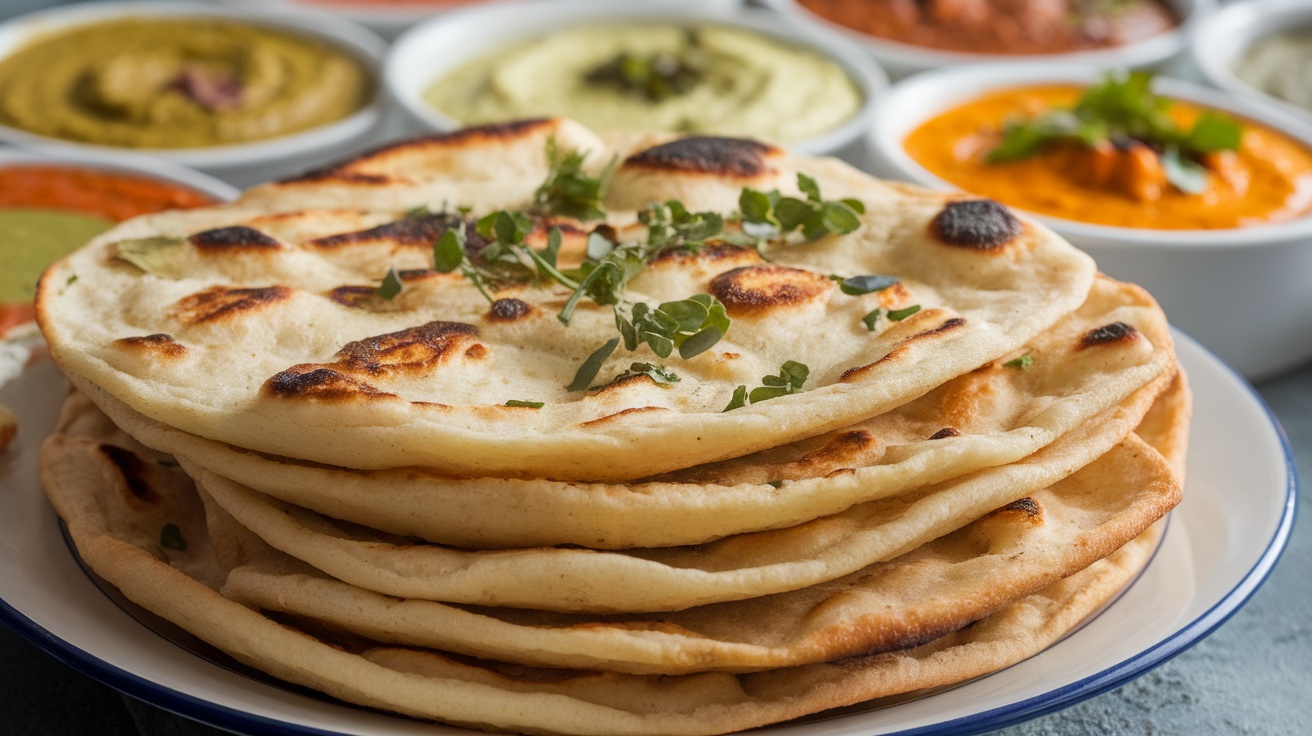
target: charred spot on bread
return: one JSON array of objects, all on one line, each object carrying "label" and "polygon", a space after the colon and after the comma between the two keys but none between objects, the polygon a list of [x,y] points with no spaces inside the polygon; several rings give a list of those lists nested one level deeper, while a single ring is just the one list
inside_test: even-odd
[{"label": "charred spot on bread", "polygon": [[115,345],[132,351],[149,353],[163,357],[176,358],[186,354],[186,347],[178,342],[170,335],[163,333],[155,333],[150,335],[125,337],[114,341]]},{"label": "charred spot on bread", "polygon": [[514,322],[525,318],[532,314],[535,309],[533,305],[518,298],[499,298],[492,302],[487,317],[489,321],[501,323]]},{"label": "charred spot on bread", "polygon": [[834,282],[824,275],[812,271],[773,264],[763,264],[736,268],[720,274],[710,281],[709,292],[723,303],[730,314],[739,315],[764,312],[773,309],[800,304],[815,298],[832,288]]},{"label": "charred spot on bread", "polygon": [[147,462],[131,450],[112,444],[103,443],[96,446],[99,453],[115,467],[124,481],[124,487],[135,500],[148,504],[154,504],[160,501],[160,496],[150,485],[147,479]]},{"label": "charred spot on bread", "polygon": [[229,226],[207,230],[190,235],[187,240],[198,249],[210,251],[231,251],[243,249],[278,249],[282,247],[277,240],[258,230],[243,226]]},{"label": "charred spot on bread", "polygon": [[290,287],[278,285],[269,287],[253,288],[235,288],[216,286],[183,298],[177,303],[177,316],[183,321],[192,325],[234,318],[238,315],[259,312],[273,304],[289,299],[294,291]]},{"label": "charred spot on bread", "polygon": [[1122,322],[1115,322],[1091,330],[1082,336],[1080,344],[1080,349],[1117,343],[1128,343],[1136,339],[1139,333],[1135,328]]},{"label": "charred spot on bread", "polygon": [[952,437],[960,436],[961,432],[953,427],[944,427],[929,437],[928,440],[937,440]]},{"label": "charred spot on bread", "polygon": [[474,325],[457,322],[434,321],[416,327],[354,341],[343,346],[336,354],[340,365],[351,370],[377,374],[400,368],[415,368],[434,365],[476,336],[479,332]]},{"label": "charred spot on bread", "polygon": [[364,230],[333,235],[310,241],[308,245],[318,248],[338,248],[355,244],[377,242],[388,242],[398,246],[431,248],[438,238],[442,236],[447,230],[458,226],[462,220],[458,215],[446,213],[411,216]]},{"label": "charred spot on bread", "polygon": [[294,366],[273,376],[261,386],[261,394],[285,398],[305,398],[329,401],[339,401],[362,397],[393,397],[395,395],[381,391],[369,384],[346,375],[339,371],[320,366]]},{"label": "charred spot on bread", "polygon": [[973,199],[948,202],[930,223],[930,232],[939,241],[949,245],[985,251],[1001,248],[1015,239],[1023,232],[1023,225],[1006,207],[991,199]]},{"label": "charred spot on bread", "polygon": [[780,154],[780,149],[754,140],[715,136],[691,136],[666,143],[635,153],[625,160],[624,166],[664,172],[698,173],[730,178],[750,179],[773,173],[766,158]]}]

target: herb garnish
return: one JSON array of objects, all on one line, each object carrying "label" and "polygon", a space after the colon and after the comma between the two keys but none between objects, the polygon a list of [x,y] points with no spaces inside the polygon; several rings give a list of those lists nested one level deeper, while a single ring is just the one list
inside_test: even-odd
[{"label": "herb garnish", "polygon": [[756,403],[794,393],[800,390],[809,375],[809,368],[801,363],[790,360],[782,364],[780,372],[777,376],[766,376],[762,378],[762,386],[748,391],[746,385],[741,385],[736,388],[730,402],[721,412],[727,412],[744,406],[750,403]]},{"label": "herb garnish", "polygon": [[147,273],[157,276],[174,279],[179,277],[174,262],[174,256],[177,250],[185,246],[186,241],[180,238],[165,236],[152,236],[143,238],[127,239],[115,243],[115,256]]},{"label": "herb garnish", "polygon": [[857,199],[823,200],[818,183],[812,178],[800,172],[797,175],[798,188],[806,195],[806,200],[782,196],[778,190],[767,192],[746,188],[742,190],[739,200],[744,232],[755,237],[769,239],[780,237],[799,230],[807,241],[814,240],[829,234],[849,234],[860,227],[859,215],[865,212],[864,204]]},{"label": "herb garnish", "polygon": [[877,307],[862,318],[862,322],[866,326],[867,330],[873,332],[876,328],[877,323],[880,315],[880,308]]},{"label": "herb garnish", "polygon": [[1186,193],[1199,193],[1206,188],[1205,169],[1198,159],[1204,154],[1237,149],[1242,139],[1242,125],[1225,115],[1212,111],[1203,111],[1188,130],[1180,125],[1168,114],[1172,101],[1151,92],[1152,75],[1146,72],[1132,71],[1127,73],[1108,73],[1099,83],[1088,88],[1073,108],[1054,108],[1034,118],[1011,121],[1005,126],[1001,143],[986,156],[988,162],[1014,161],[1036,155],[1057,142],[1075,143],[1091,148],[1141,143],[1150,146],[1160,158],[1167,181]]},{"label": "herb garnish", "polygon": [[698,37],[694,30],[688,29],[684,47],[674,52],[664,51],[653,54],[622,53],[589,71],[584,77],[587,82],[615,87],[621,91],[639,96],[653,103],[659,103],[671,97],[688,92],[704,79],[707,62]]},{"label": "herb garnish", "polygon": [[1032,356],[1028,353],[1009,361],[1003,364],[1004,367],[1024,369],[1033,364],[1034,360]]},{"label": "herb garnish", "polygon": [[401,279],[394,265],[387,272],[376,291],[377,296],[383,299],[390,300],[400,294],[404,287]]},{"label": "herb garnish", "polygon": [[901,321],[917,313],[921,310],[921,306],[919,304],[896,310],[889,310],[887,313],[888,318],[893,321]]},{"label": "herb garnish", "polygon": [[535,192],[532,210],[535,214],[558,215],[583,221],[598,220],[606,217],[601,204],[618,160],[614,155],[598,177],[592,177],[581,169],[586,156],[585,152],[575,151],[562,155],[553,136],[547,139],[546,150],[549,167],[548,176]]},{"label": "herb garnish", "polygon": [[505,406],[510,407],[518,407],[538,409],[544,407],[544,402],[536,401],[512,400],[514,399],[506,401]]},{"label": "herb garnish", "polygon": [[180,528],[176,524],[168,523],[161,528],[159,539],[161,547],[172,550],[183,551],[187,550],[187,543],[181,532]]},{"label": "herb garnish", "polygon": [[840,290],[845,294],[856,296],[883,290],[895,285],[900,282],[899,278],[882,275],[864,275],[849,277],[844,277],[837,275],[829,275],[830,279],[839,283]]},{"label": "herb garnish", "polygon": [[539,252],[523,241],[533,229],[533,221],[523,214],[500,210],[479,219],[474,230],[486,243],[478,252],[476,259],[470,255],[468,246],[469,236],[464,222],[446,230],[434,245],[434,269],[446,274],[459,269],[489,302],[493,301],[490,290],[501,284],[535,282],[540,286],[546,281],[556,281],[570,288],[577,288],[578,284],[556,267],[556,258],[564,238],[557,227],[549,231],[547,247]]}]

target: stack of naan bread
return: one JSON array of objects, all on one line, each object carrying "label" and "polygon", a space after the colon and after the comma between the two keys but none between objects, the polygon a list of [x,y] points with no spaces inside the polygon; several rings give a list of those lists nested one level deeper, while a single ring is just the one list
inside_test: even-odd
[{"label": "stack of naan bread", "polygon": [[[603,138],[567,120],[544,120],[471,129],[390,147],[307,177],[256,187],[232,205],[132,219],[51,269],[40,284],[39,319],[53,355],[76,388],[44,450],[44,484],[86,562],[131,599],[259,670],[367,707],[486,729],[565,734],[707,734],[727,732],[984,675],[1037,653],[1099,608],[1138,572],[1155,546],[1156,521],[1179,501],[1189,402],[1163,315],[1143,290],[1099,276],[1091,260],[1044,228],[986,202],[878,182],[834,160],[804,158],[752,141],[699,138],[668,141]],[[816,179],[826,199],[857,198],[866,208],[856,232],[753,248],[719,245],[662,254],[628,284],[625,299],[654,304],[710,292],[726,306],[733,326],[714,348],[689,360],[618,349],[586,392],[566,390],[580,364],[617,332],[610,308],[584,300],[567,327],[555,317],[570,293],[564,287],[514,285],[485,298],[464,276],[433,271],[433,241],[460,216],[527,207],[548,172],[547,143],[584,152],[591,172],[619,156],[606,201],[608,225],[632,232],[637,208],[675,198],[692,211],[734,212],[743,186],[798,196],[798,171]],[[737,386],[758,386],[790,359],[810,367],[802,390],[724,412]],[[542,246],[551,223],[566,233],[560,261],[579,260],[589,224],[554,221],[529,237]],[[829,276],[896,276],[896,287],[848,296]],[[663,384],[644,374],[612,380],[637,360],[661,365],[680,380]],[[867,328],[863,315],[913,306],[920,311]],[[393,297],[377,290],[389,268],[400,272],[405,287]]]}]

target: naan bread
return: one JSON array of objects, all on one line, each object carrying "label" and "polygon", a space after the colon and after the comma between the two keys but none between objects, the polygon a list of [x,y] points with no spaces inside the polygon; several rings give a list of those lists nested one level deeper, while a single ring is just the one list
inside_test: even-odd
[{"label": "naan bread", "polygon": [[[619,350],[600,370],[603,385],[635,360],[662,362],[682,379],[670,385],[639,376],[580,393],[565,390],[580,363],[616,333],[610,308],[583,303],[568,328],[554,318],[568,296],[563,288],[505,287],[492,307],[466,279],[431,271],[433,242],[452,216],[405,216],[415,206],[471,205],[478,210],[523,206],[546,174],[545,142],[550,135],[564,148],[585,147],[595,171],[614,150],[569,121],[549,120],[466,130],[392,147],[304,179],[260,188],[229,206],[145,216],[122,224],[46,272],[38,292],[38,317],[53,356],[65,371],[101,388],[141,414],[193,434],[249,450],[360,469],[421,467],[453,475],[612,481],[635,479],[743,455],[853,424],[913,400],[948,380],[1016,351],[1083,302],[1095,276],[1092,260],[1037,223],[1017,220],[1000,206],[933,192],[889,187],[836,161],[798,157],[758,142],[716,138],[679,139],[624,156],[608,198],[613,224],[631,226],[636,205],[677,196],[694,209],[733,209],[743,185],[798,194],[795,172],[812,174],[828,198],[856,197],[867,207],[856,233],[767,249],[768,263],[753,249],[716,246],[660,258],[628,284],[627,299],[655,304],[709,291],[726,304],[734,323],[724,341],[690,361]],[[810,366],[803,392],[724,412],[736,385],[756,386],[790,359]],[[900,286],[861,296],[845,296],[828,276],[896,275]],[[150,273],[119,258],[125,240],[169,238],[151,252]],[[410,271],[404,292],[389,302],[371,294],[390,267]],[[916,306],[919,313],[868,331],[861,318],[873,309]],[[542,409],[506,407],[507,400],[543,401]],[[571,229],[569,250],[577,256],[583,232]],[[532,238],[543,243],[545,224]]]},{"label": "naan bread", "polygon": [[[1017,351],[1034,359],[1029,367],[1006,366],[1013,354],[949,381],[915,401],[842,430],[732,460],[672,472],[660,479],[628,484],[595,484],[495,478],[451,479],[417,469],[360,472],[278,458],[208,440],[145,417],[84,379],[74,380],[119,425],[144,444],[284,502],[389,533],[455,546],[480,549],[571,544],[600,549],[698,544],[733,534],[793,525],[925,485],[1020,460],[1126,398],[1132,392],[1174,369],[1173,349],[1165,317],[1141,288],[1099,277],[1082,306]],[[1112,341],[1092,339],[1110,332],[1112,324],[1134,328]]]},{"label": "naan bread", "polygon": [[[57,431],[43,447],[43,483],[87,564],[131,599],[253,667],[351,702],[422,718],[495,729],[574,734],[713,734],[760,726],[831,708],[977,677],[1026,658],[1059,638],[1116,593],[1144,565],[1156,543],[1156,527],[1105,559],[970,626],[911,649],[749,674],[705,673],[676,676],[647,676],[607,672],[530,668],[369,641],[353,633],[281,616],[275,619],[226,599],[214,590],[223,570],[208,539],[200,503],[187,478],[167,459],[141,447],[82,402],[71,401]],[[163,524],[177,525],[186,549],[160,544]]]},{"label": "naan bread", "polygon": [[1133,430],[1172,377],[1168,375],[1138,391],[1122,403],[1021,461],[877,501],[857,505],[841,513],[782,529],[736,535],[698,546],[610,551],[570,548],[535,548],[511,550],[466,550],[397,539],[363,527],[346,524],[262,496],[179,458],[186,470],[219,505],[272,546],[348,583],[387,595],[481,605],[592,612],[669,611],[784,592],[820,584],[905,553],[1061,480],[1108,452]]}]

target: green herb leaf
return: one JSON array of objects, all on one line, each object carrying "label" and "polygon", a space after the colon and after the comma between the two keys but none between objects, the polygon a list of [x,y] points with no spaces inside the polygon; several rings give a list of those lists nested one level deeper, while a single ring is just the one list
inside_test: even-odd
[{"label": "green herb leaf", "polygon": [[880,315],[880,308],[876,308],[865,315],[862,319],[863,324],[866,326],[867,330],[873,332],[876,328],[877,323]]},{"label": "green herb leaf", "polygon": [[601,205],[618,160],[614,155],[597,177],[593,177],[582,169],[587,153],[578,151],[562,154],[553,136],[548,138],[546,149],[549,169],[547,177],[535,192],[533,205],[530,210],[536,214],[565,216],[583,221],[604,219],[605,213]]},{"label": "green herb leaf", "polygon": [[913,315],[921,310],[921,306],[917,304],[898,310],[889,310],[887,313],[888,318],[893,321],[901,321]]},{"label": "green herb leaf", "polygon": [[1171,100],[1155,95],[1151,90],[1152,74],[1133,71],[1126,73],[1109,72],[1098,83],[1086,89],[1077,103],[1071,109],[1053,108],[1036,117],[1011,121],[1005,126],[1000,144],[986,155],[988,162],[1014,161],[1038,154],[1057,142],[1069,142],[1095,147],[1118,141],[1138,141],[1164,151],[1175,150],[1174,161],[1168,163],[1164,153],[1163,162],[1173,183],[1183,182],[1182,190],[1196,193],[1199,182],[1193,159],[1198,154],[1237,149],[1242,139],[1242,127],[1235,121],[1219,113],[1208,111],[1201,114],[1187,132],[1170,115]]},{"label": "green herb leaf", "polygon": [[508,407],[518,407],[538,409],[544,407],[544,402],[538,401],[508,400],[504,405]]},{"label": "green herb leaf", "polygon": [[395,267],[390,267],[376,291],[377,296],[383,299],[390,300],[400,294],[404,287],[401,279]]},{"label": "green herb leaf", "polygon": [[583,78],[592,84],[609,86],[643,98],[649,102],[658,103],[677,95],[685,94],[704,79],[707,58],[693,35],[690,41],[682,48],[675,51],[663,51],[652,54],[643,54],[624,52],[589,71]]},{"label": "green herb leaf", "polygon": [[735,389],[731,399],[722,412],[727,412],[745,406],[747,402],[747,386],[741,385]]},{"label": "green herb leaf", "polygon": [[176,256],[188,241],[181,238],[162,236],[122,240],[114,244],[115,256],[147,273],[165,278],[174,279],[180,278],[181,274],[176,263]]},{"label": "green herb leaf", "polygon": [[166,549],[180,551],[185,551],[187,548],[187,543],[179,527],[171,523],[167,523],[161,529],[159,539],[160,546]]},{"label": "green herb leaf", "polygon": [[572,382],[566,388],[570,391],[579,391],[586,390],[592,383],[604,362],[619,346],[620,338],[616,337],[610,340],[591,354],[580,367],[576,373]]},{"label": "green herb leaf", "polygon": [[444,273],[449,273],[459,268],[467,256],[464,247],[465,234],[463,222],[458,228],[448,228],[438,239],[434,247],[435,263],[435,270]]},{"label": "green herb leaf", "polygon": [[814,240],[829,234],[846,234],[854,231],[860,227],[859,215],[865,212],[864,204],[855,199],[828,201],[823,199],[819,185],[814,178],[800,172],[797,175],[798,187],[806,196],[806,200],[783,196],[776,190],[766,193],[745,187],[740,194],[739,206],[744,232],[754,237],[771,238],[800,230],[806,240]]},{"label": "green herb leaf", "polygon": [[744,406],[748,403],[756,403],[795,393],[799,391],[809,376],[809,368],[804,364],[790,360],[782,364],[779,375],[762,377],[762,386],[748,391],[746,386],[738,386],[730,402],[723,411],[728,411]]},{"label": "green herb leaf", "polygon": [[1034,360],[1032,356],[1028,353],[1003,364],[1004,367],[1013,368],[1024,369],[1033,364]]},{"label": "green herb leaf", "polygon": [[630,365],[629,369],[617,376],[616,381],[634,376],[643,375],[649,376],[654,381],[659,384],[668,384],[680,381],[679,375],[667,370],[662,366],[656,366],[650,363],[640,362],[635,362]]},{"label": "green herb leaf", "polygon": [[862,275],[845,278],[837,275],[830,275],[830,279],[839,282],[840,289],[843,293],[855,296],[884,290],[900,282],[899,278],[882,275]]},{"label": "green herb leaf", "polygon": [[1185,138],[1184,147],[1195,152],[1203,153],[1237,149],[1242,142],[1243,128],[1238,122],[1222,114],[1209,110],[1203,112],[1197,119]]}]

